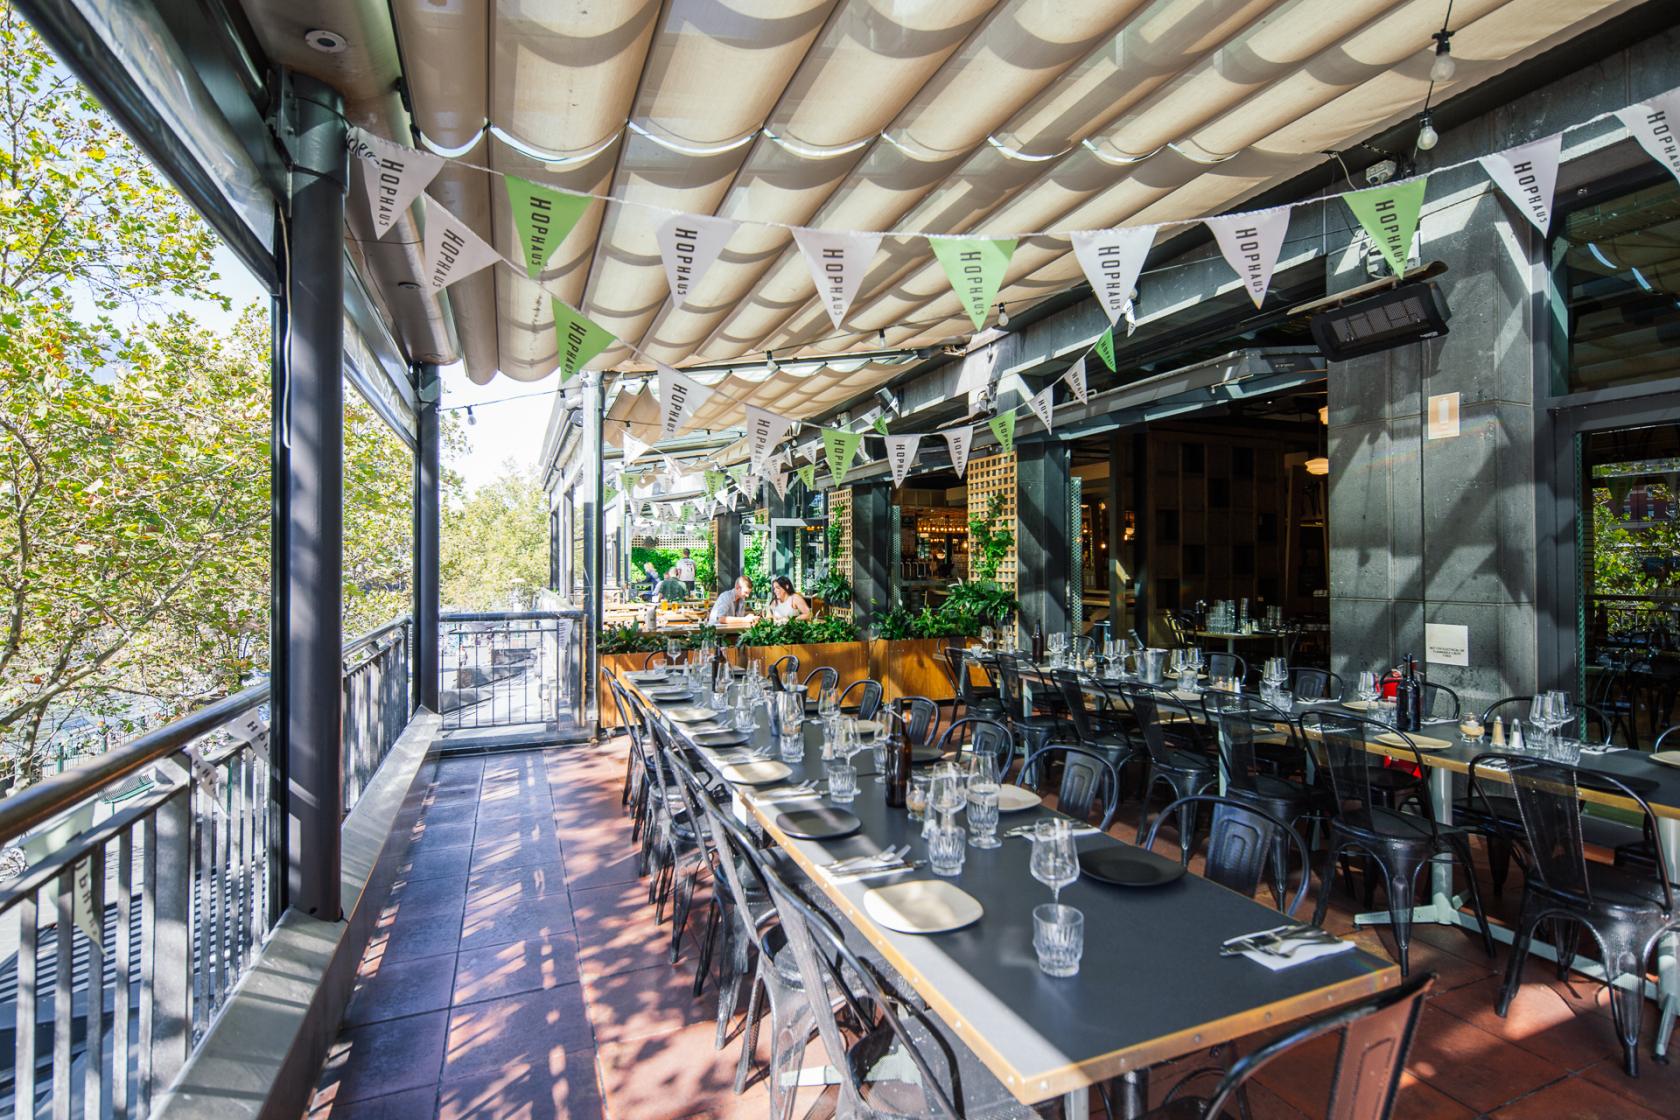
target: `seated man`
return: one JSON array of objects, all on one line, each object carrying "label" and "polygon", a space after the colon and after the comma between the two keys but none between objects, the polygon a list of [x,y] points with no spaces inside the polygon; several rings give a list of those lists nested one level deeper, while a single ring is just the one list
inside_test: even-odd
[{"label": "seated man", "polygon": [[732,587],[725,590],[719,595],[708,616],[708,624],[716,626],[730,618],[743,618],[750,622],[755,618],[748,609],[748,599],[752,590],[752,582],[744,575],[737,579]]},{"label": "seated man", "polygon": [[688,586],[677,577],[677,571],[674,566],[659,584],[657,590],[657,598],[662,602],[680,602],[686,599],[688,594]]}]

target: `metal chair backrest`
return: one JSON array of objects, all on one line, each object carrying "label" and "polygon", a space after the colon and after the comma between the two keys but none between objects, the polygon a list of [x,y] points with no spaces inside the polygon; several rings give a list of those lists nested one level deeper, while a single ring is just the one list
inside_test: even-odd
[{"label": "metal chair backrest", "polygon": [[[1374,809],[1386,806],[1390,796],[1373,785],[1374,776],[1381,770],[1380,756],[1366,748],[1367,738],[1382,735],[1394,737],[1384,748],[1395,752],[1399,762],[1414,765],[1420,773],[1427,768],[1422,755],[1409,735],[1375,722],[1328,712],[1310,711],[1301,717],[1303,732],[1320,774],[1326,780],[1343,814],[1370,814]],[[1424,798],[1422,820],[1428,821],[1432,833],[1435,825],[1431,804]]]},{"label": "metal chair backrest", "polygon": [[913,1115],[931,1120],[960,1120],[959,1112],[898,1015],[898,1007],[920,1018],[912,1004],[889,997],[886,986],[869,963],[859,959],[827,922],[773,872],[765,868],[765,881],[789,947],[793,951],[816,1030],[827,1053],[828,1067],[840,1073],[835,1115],[865,1117],[882,1115],[865,1104],[862,1063],[856,1061],[837,1018],[833,991],[883,1047],[901,1049],[912,1065],[924,1101]]},{"label": "metal chair backrest", "polygon": [[787,654],[775,660],[770,666],[767,674],[773,686],[779,690],[783,688],[784,680],[797,681],[800,668],[800,662],[798,656]]},{"label": "metal chair backrest", "polygon": [[970,705],[972,700],[972,683],[969,676],[969,667],[963,648],[955,645],[945,645],[942,650],[942,661],[957,699],[966,706]]},{"label": "metal chair backrest", "polygon": [[1094,808],[1101,804],[1102,812],[1099,827],[1105,831],[1112,823],[1118,808],[1120,792],[1119,773],[1112,761],[1098,752],[1070,744],[1051,744],[1032,753],[1016,776],[1015,785],[1037,788],[1041,781],[1040,774],[1048,775],[1048,760],[1055,757],[1062,758],[1062,778],[1057,793],[1057,807],[1060,812],[1083,821],[1088,821]]},{"label": "metal chair backrest", "polygon": [[1209,677],[1214,680],[1236,680],[1247,681],[1248,669],[1245,659],[1233,652],[1212,652],[1207,655]]},{"label": "metal chair backrest", "polygon": [[1137,723],[1152,761],[1166,765],[1174,765],[1163,717],[1177,716],[1174,730],[1181,730],[1190,741],[1192,749],[1199,749],[1200,743],[1195,716],[1201,712],[1200,703],[1194,707],[1172,695],[1168,690],[1137,686],[1130,689],[1121,689]]},{"label": "metal chair backrest", "polygon": [[[1269,812],[1251,804],[1226,797],[1205,794],[1179,798],[1165,807],[1152,825],[1143,846],[1151,849],[1164,822],[1189,808],[1205,804],[1213,807],[1202,876],[1243,895],[1254,896],[1271,868],[1277,837],[1285,837],[1302,867],[1301,881],[1286,907],[1280,907],[1285,914],[1292,916],[1304,900],[1311,881],[1310,853],[1304,840],[1291,825]],[[1182,849],[1186,862],[1190,850]]]},{"label": "metal chair backrest", "polygon": [[[1561,731],[1566,734],[1572,731],[1581,732],[1586,741],[1612,743],[1615,723],[1599,708],[1590,704],[1577,704],[1573,726],[1567,724]],[[1494,717],[1502,718],[1507,727],[1515,720],[1528,720],[1533,699],[1533,695],[1518,695],[1500,698],[1483,709],[1480,719],[1484,726],[1491,726]]]},{"label": "metal chair backrest", "polygon": [[[1255,713],[1245,708],[1224,709],[1219,707],[1220,700],[1208,710],[1216,728],[1219,747],[1219,762],[1227,788],[1258,793],[1259,766],[1254,746],[1257,720]],[[1268,730],[1272,722],[1269,718],[1264,721]]]},{"label": "metal chair backrest", "polygon": [[[1552,890],[1592,903],[1592,888],[1586,860],[1578,770],[1572,766],[1527,755],[1497,754],[1478,756],[1472,769],[1496,757],[1505,765],[1526,837],[1527,873]],[[1593,782],[1602,793],[1606,787],[1635,803],[1643,814],[1646,835],[1655,834],[1657,819],[1645,799],[1612,774],[1599,771],[1593,773]],[[1673,897],[1661,844],[1653,847],[1657,868],[1656,879],[1663,892],[1664,911],[1673,911]]]},{"label": "metal chair backrest", "polygon": [[818,694],[831,689],[837,689],[839,679],[838,672],[833,666],[819,666],[811,670],[804,680],[804,687],[807,694],[811,694],[813,682],[816,682]]},{"label": "metal chair backrest", "polygon": [[1426,717],[1459,719],[1462,711],[1461,700],[1456,691],[1446,685],[1425,681],[1422,702],[1423,713]]},{"label": "metal chair backrest", "polygon": [[1339,1044],[1323,1052],[1335,1054],[1335,1065],[1328,1079],[1328,1099],[1311,1114],[1339,1120],[1384,1120],[1391,1115],[1425,998],[1436,977],[1426,972],[1397,987],[1308,1023],[1261,1046],[1236,1061],[1213,1090],[1200,1114],[1208,1117],[1224,1116],[1244,1085],[1262,1069],[1281,1056],[1328,1036],[1336,1036]]},{"label": "metal chair backrest", "polygon": [[929,746],[937,739],[940,716],[938,705],[931,699],[921,696],[904,696],[892,701],[892,707],[904,722],[906,733],[913,746]]},{"label": "metal chair backrest", "polygon": [[1343,694],[1343,686],[1340,676],[1327,670],[1313,667],[1291,667],[1287,670],[1289,690],[1296,696],[1303,699],[1324,699],[1339,700]]},{"label": "metal chair backrest", "polygon": [[1000,651],[996,658],[996,680],[1006,718],[1013,719],[1030,714],[1025,708],[1025,694],[1022,686],[1020,660],[1020,655]]},{"label": "metal chair backrest", "polygon": [[843,710],[847,709],[856,693],[856,719],[874,720],[881,707],[882,697],[882,684],[869,678],[852,682],[840,696],[840,705]]},{"label": "metal chair backrest", "polygon": [[1068,717],[1080,742],[1087,745],[1097,742],[1099,735],[1091,719],[1082,677],[1074,670],[1058,669],[1052,671],[1051,677],[1066,706]]},{"label": "metal chair backrest", "polygon": [[965,746],[972,752],[989,754],[994,760],[996,777],[1001,780],[1006,774],[1016,752],[1012,734],[1006,725],[998,721],[981,717],[966,717],[955,721],[944,731],[938,742],[939,751],[943,755],[961,752]]}]

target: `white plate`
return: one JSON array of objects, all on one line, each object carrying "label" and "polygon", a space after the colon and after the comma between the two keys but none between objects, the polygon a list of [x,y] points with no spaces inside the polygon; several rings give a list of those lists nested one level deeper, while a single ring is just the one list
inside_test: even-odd
[{"label": "white plate", "polygon": [[[1410,741],[1411,745],[1421,752],[1444,750],[1450,748],[1453,744],[1448,741],[1439,740],[1428,737],[1413,735]],[[1381,744],[1398,747],[1403,747],[1407,745],[1407,740],[1395,732],[1384,732],[1375,736],[1375,741]]]},{"label": "white plate", "polygon": [[1652,762],[1667,766],[1680,768],[1680,751],[1663,751],[1653,753],[1649,757]]},{"label": "white plate", "polygon": [[1001,785],[999,789],[998,802],[998,809],[1000,813],[1016,812],[1036,807],[1042,804],[1041,796],[1020,786],[1008,785]]},{"label": "white plate", "polygon": [[882,722],[875,720],[852,719],[851,724],[854,730],[860,733],[879,734],[883,731]]},{"label": "white plate", "polygon": [[1342,701],[1342,706],[1352,710],[1360,711],[1369,710],[1374,706],[1371,701],[1361,700],[1352,700],[1350,701]]},{"label": "white plate", "polygon": [[723,766],[719,768],[724,779],[734,784],[761,785],[781,780],[791,773],[789,766],[781,762],[772,760],[762,760]]},{"label": "white plate", "polygon": [[905,933],[925,934],[942,932],[962,928],[978,920],[984,912],[979,901],[950,883],[940,880],[913,880],[869,890],[863,896],[864,907],[870,918],[883,927]]},{"label": "white plate", "polygon": [[673,720],[682,723],[696,723],[712,721],[720,714],[708,708],[687,706],[668,709],[664,714]]}]

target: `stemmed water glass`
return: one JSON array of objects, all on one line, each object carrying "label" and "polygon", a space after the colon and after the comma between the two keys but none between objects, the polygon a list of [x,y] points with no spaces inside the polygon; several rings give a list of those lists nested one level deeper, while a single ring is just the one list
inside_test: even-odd
[{"label": "stemmed water glass", "polygon": [[1550,715],[1554,723],[1554,732],[1573,723],[1577,716],[1568,693],[1561,690],[1555,690],[1551,692]]},{"label": "stemmed water glass", "polygon": [[1376,699],[1378,695],[1378,686],[1376,673],[1372,671],[1361,671],[1358,676],[1356,687],[1356,695],[1358,699],[1368,704]]},{"label": "stemmed water glass", "polygon": [[995,638],[995,632],[993,627],[989,625],[985,625],[981,629],[980,635],[983,646],[988,650],[992,649]]},{"label": "stemmed water glass", "polygon": [[1076,881],[1079,875],[1079,865],[1070,822],[1062,817],[1036,822],[1031,839],[1033,843],[1030,868],[1033,877],[1053,890],[1053,902],[1059,904],[1059,893],[1061,888]]},{"label": "stemmed water glass", "polygon": [[970,832],[970,842],[974,847],[985,849],[1000,847],[1002,842],[996,836],[998,817],[999,784],[992,759],[983,752],[973,750],[965,759],[963,767],[967,789],[966,816]]}]

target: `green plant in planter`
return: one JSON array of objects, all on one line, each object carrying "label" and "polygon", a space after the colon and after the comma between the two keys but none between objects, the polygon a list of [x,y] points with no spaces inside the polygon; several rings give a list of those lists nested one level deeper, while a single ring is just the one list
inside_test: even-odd
[{"label": "green plant in planter", "polygon": [[1000,525],[1005,501],[1004,495],[1000,493],[991,498],[984,516],[977,515],[969,520],[969,531],[974,569],[972,574],[976,581],[995,581],[999,569],[1014,544],[1015,538],[1012,530]]},{"label": "green plant in planter", "polygon": [[642,631],[638,623],[632,623],[604,628],[597,641],[597,652],[604,655],[655,651],[665,649],[665,638],[656,633]]},{"label": "green plant in planter", "polygon": [[988,580],[952,583],[948,597],[940,607],[940,613],[962,630],[962,636],[974,636],[985,625],[1001,625],[1018,609],[1019,603],[1009,591]]},{"label": "green plant in planter", "polygon": [[716,626],[708,624],[703,624],[679,639],[685,650],[692,650],[700,648],[709,642],[716,646],[719,641],[719,632]]},{"label": "green plant in planter", "polygon": [[792,619],[782,624],[770,619],[760,619],[740,634],[736,643],[738,648],[771,645],[791,645],[855,641],[858,637],[857,627],[847,619],[828,618],[808,622],[800,619]]}]

